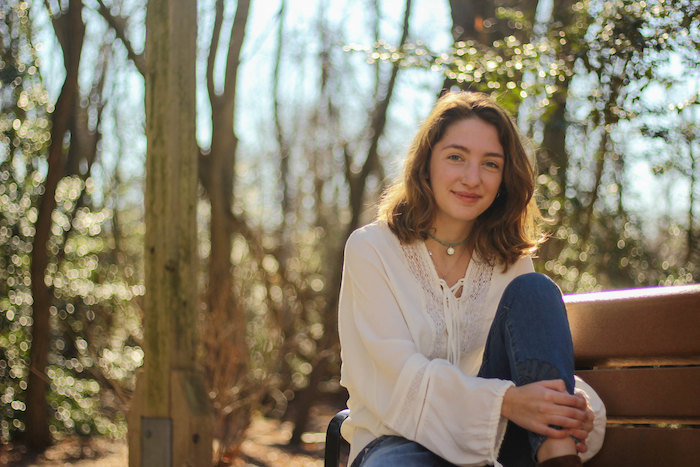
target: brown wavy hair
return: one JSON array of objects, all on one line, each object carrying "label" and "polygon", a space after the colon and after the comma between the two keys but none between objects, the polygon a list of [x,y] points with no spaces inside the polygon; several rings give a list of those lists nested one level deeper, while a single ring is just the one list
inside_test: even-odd
[{"label": "brown wavy hair", "polygon": [[524,145],[524,140],[509,114],[489,96],[477,92],[446,92],[439,98],[431,112],[421,125],[409,149],[401,177],[385,191],[379,203],[378,218],[386,221],[389,227],[402,243],[425,240],[434,220],[436,205],[429,179],[430,157],[434,146],[443,136],[450,125],[458,121],[476,117],[494,126],[497,130],[500,143],[504,150],[505,161],[499,194],[489,208],[476,219],[467,244],[490,263],[500,262],[506,269],[519,258],[533,254],[544,239],[540,227],[541,215],[534,199],[534,169]]}]

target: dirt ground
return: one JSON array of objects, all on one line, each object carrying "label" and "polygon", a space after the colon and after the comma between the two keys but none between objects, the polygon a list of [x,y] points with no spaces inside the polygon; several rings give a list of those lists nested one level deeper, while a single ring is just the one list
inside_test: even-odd
[{"label": "dirt ground", "polygon": [[[228,464],[233,467],[319,467],[323,465],[323,454],[325,434],[325,426],[334,413],[332,408],[313,410],[312,430],[303,435],[303,446],[295,452],[285,445],[291,436],[292,424],[256,416],[248,430],[246,439],[241,447],[241,455],[236,459],[231,459]],[[69,438],[51,447],[41,456],[32,456],[26,453],[22,446],[12,445],[0,445],[0,466],[27,467],[62,467],[66,466],[87,467],[124,467],[128,465],[128,451],[126,441],[100,438]]]}]

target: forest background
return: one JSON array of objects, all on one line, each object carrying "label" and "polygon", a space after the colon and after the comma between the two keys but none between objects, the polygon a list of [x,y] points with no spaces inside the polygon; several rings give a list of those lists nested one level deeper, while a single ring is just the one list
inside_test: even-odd
[{"label": "forest background", "polygon": [[[490,92],[513,113],[536,149],[538,200],[552,236],[536,257],[536,268],[554,278],[565,293],[697,282],[700,271],[698,159],[700,4],[697,0],[542,0],[538,1],[482,0],[240,1],[200,0],[190,26],[197,31],[198,252],[201,262],[198,276],[191,279],[199,288],[200,357],[216,421],[217,459],[237,450],[253,413],[294,422],[290,445],[300,444],[314,403],[341,399],[336,309],[344,241],[351,231],[372,219],[376,198],[397,172],[414,130],[444,87]],[[36,451],[67,435],[123,437],[137,369],[143,363],[144,267],[144,191],[146,142],[144,98],[146,4],[137,0],[5,0],[0,5],[0,440],[22,441]]]}]

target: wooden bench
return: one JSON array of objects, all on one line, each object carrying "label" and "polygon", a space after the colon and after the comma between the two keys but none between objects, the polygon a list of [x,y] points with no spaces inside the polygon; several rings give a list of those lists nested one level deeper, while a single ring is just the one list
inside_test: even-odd
[{"label": "wooden bench", "polygon": [[662,287],[572,295],[565,297],[574,344],[577,373],[596,390],[606,405],[608,422],[603,449],[586,465],[595,466],[700,466],[700,285],[686,286]]},{"label": "wooden bench", "polygon": [[[606,406],[608,421],[603,449],[585,465],[593,467],[671,467],[700,466],[700,285],[660,287],[568,295],[564,297],[572,332],[576,357],[576,372],[598,392]],[[346,444],[340,435],[340,427],[348,412],[340,412],[332,421],[328,428],[326,443],[326,467],[337,467],[341,447]]]}]

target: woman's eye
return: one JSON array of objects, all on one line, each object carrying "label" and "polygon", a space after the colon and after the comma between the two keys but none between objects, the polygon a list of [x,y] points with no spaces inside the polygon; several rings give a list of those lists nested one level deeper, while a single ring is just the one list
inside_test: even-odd
[{"label": "woman's eye", "polygon": [[461,156],[460,156],[456,154],[452,154],[448,156],[448,160],[452,160],[454,161],[461,160]]},{"label": "woman's eye", "polygon": [[500,166],[497,162],[491,161],[486,161],[485,164],[487,167],[495,169],[499,169],[500,167]]}]

